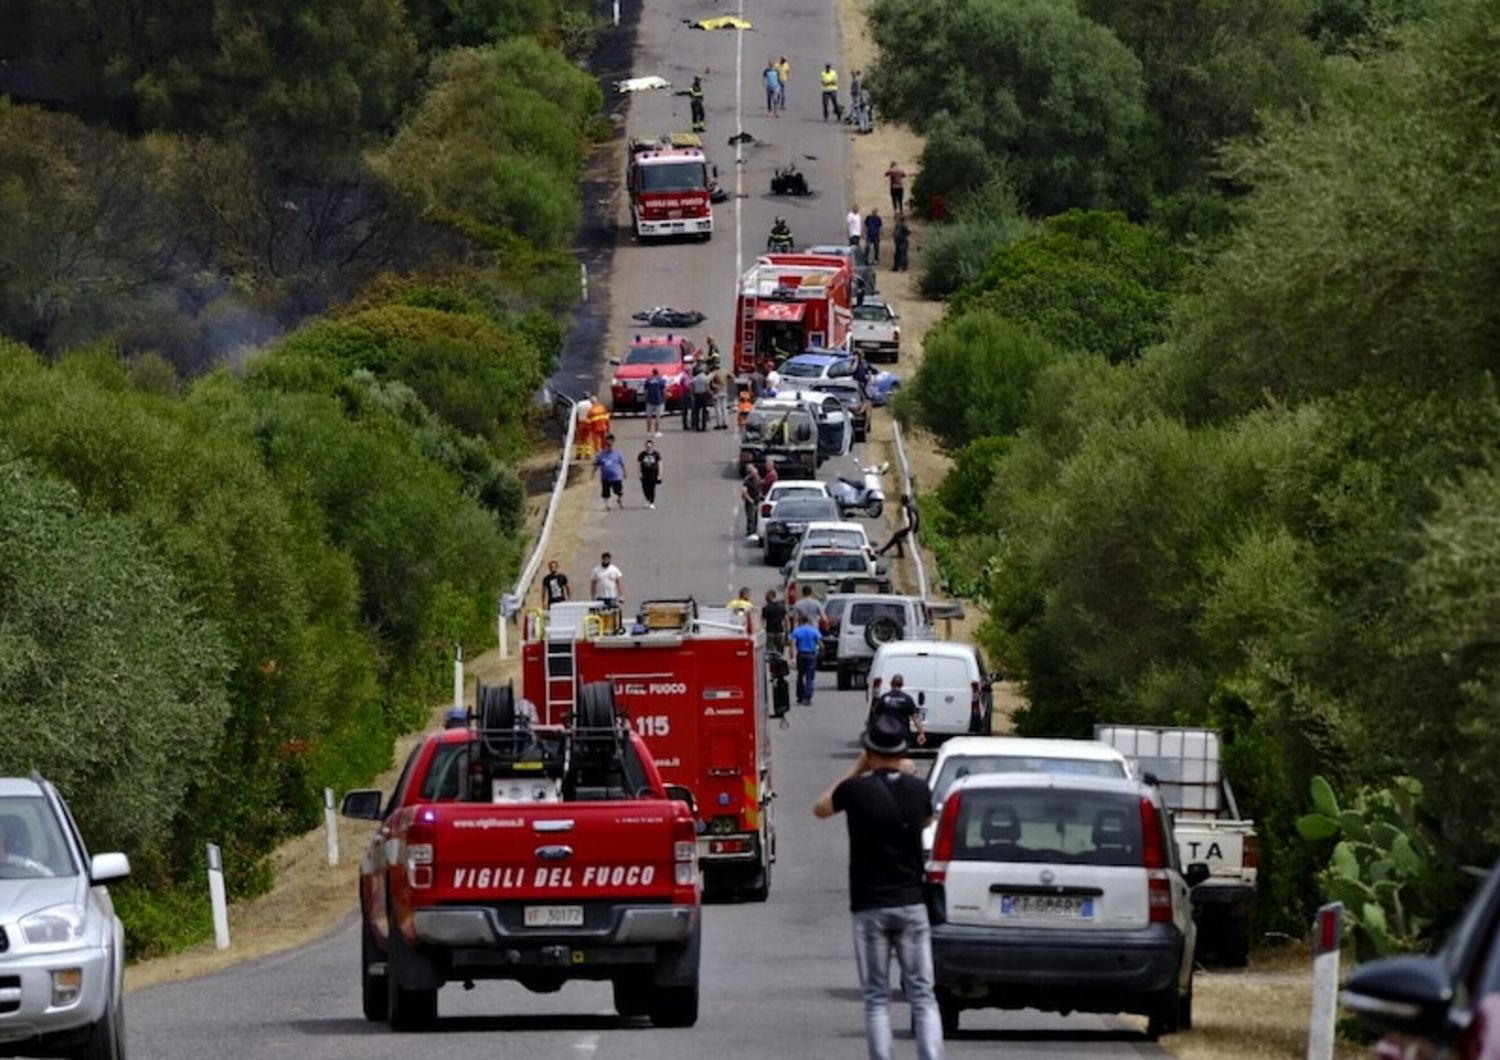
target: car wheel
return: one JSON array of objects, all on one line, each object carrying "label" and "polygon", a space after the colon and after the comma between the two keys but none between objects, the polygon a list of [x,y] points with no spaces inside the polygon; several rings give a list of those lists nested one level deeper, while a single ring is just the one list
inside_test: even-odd
[{"label": "car wheel", "polygon": [[1193,1026],[1193,988],[1190,980],[1188,991],[1180,999],[1178,1005],[1178,1030],[1183,1031],[1191,1030]]},{"label": "car wheel", "polygon": [[879,519],[883,513],[883,500],[875,499],[868,502],[865,507],[866,516],[871,519]]},{"label": "car wheel", "polygon": [[1154,1040],[1162,1036],[1177,1033],[1180,1028],[1180,1009],[1182,998],[1176,980],[1170,986],[1153,996],[1148,1013],[1147,1036]]},{"label": "car wheel", "polygon": [[393,923],[388,944],[386,984],[387,988],[387,1021],[391,1030],[397,1032],[414,1032],[430,1029],[437,1019],[437,989],[414,989],[402,987],[402,969],[406,959],[404,942]]},{"label": "car wheel", "polygon": [[957,1003],[953,1001],[940,996],[938,1002],[942,1031],[944,1038],[955,1038],[959,1031],[961,1010]]},{"label": "car wheel", "polygon": [[751,884],[742,889],[741,896],[745,901],[758,903],[767,901],[770,893],[772,875],[771,866],[768,861],[758,871]]},{"label": "car wheel", "polygon": [[888,615],[875,618],[865,628],[864,639],[868,647],[877,651],[882,645],[903,639],[903,631],[900,624]]},{"label": "car wheel", "polygon": [[649,1013],[653,1025],[666,1028],[684,1028],[696,1025],[699,1008],[699,987],[696,981],[687,986],[659,987],[654,990]]},{"label": "car wheel", "polygon": [[837,668],[836,677],[836,688],[840,691],[849,691],[852,687],[852,675],[849,669],[841,666]]},{"label": "car wheel", "polygon": [[123,1016],[118,999],[114,999],[99,1020],[89,1026],[85,1036],[75,1052],[71,1054],[76,1060],[125,1060]]},{"label": "car wheel", "polygon": [[382,958],[369,927],[362,914],[361,943],[361,966],[362,1008],[365,1019],[372,1022],[386,1022],[389,1012],[389,995],[384,975],[374,975],[373,966]]},{"label": "car wheel", "polygon": [[1214,948],[1221,963],[1230,967],[1244,967],[1248,964],[1251,941],[1251,929],[1249,915],[1237,915],[1231,912],[1224,916],[1220,924],[1221,935]]},{"label": "car wheel", "polygon": [[651,1011],[653,990],[649,981],[638,978],[613,980],[613,1001],[617,1014],[625,1018],[648,1016]]}]

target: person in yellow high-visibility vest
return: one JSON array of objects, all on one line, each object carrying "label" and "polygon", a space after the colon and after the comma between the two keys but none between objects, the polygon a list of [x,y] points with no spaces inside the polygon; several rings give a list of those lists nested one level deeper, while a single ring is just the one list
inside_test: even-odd
[{"label": "person in yellow high-visibility vest", "polygon": [[836,117],[840,117],[841,109],[838,100],[838,75],[831,63],[826,63],[820,74],[820,81],[822,93],[822,103],[823,119],[827,121],[831,109]]}]

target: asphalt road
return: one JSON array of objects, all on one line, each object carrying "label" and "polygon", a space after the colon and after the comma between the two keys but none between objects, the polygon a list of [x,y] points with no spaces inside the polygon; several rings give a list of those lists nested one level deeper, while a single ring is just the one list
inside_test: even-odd
[{"label": "asphalt road", "polygon": [[[204,979],[143,990],[130,998],[129,1041],[137,1060],[304,1058],[453,1058],[487,1054],[536,1057],[683,1060],[705,1056],[854,1058],[864,1055],[861,1012],[849,938],[843,823],[814,821],[809,810],[817,794],[851,760],[863,707],[858,693],[835,693],[826,673],[814,707],[795,708],[790,729],[773,731],[779,859],[769,902],[706,908],[702,1018],[694,1029],[662,1031],[614,1016],[607,985],[571,984],[555,995],[533,995],[513,985],[449,986],[440,995],[441,1026],[418,1043],[361,1019],[358,990],[358,937],[352,920],[317,944]],[[630,312],[662,303],[700,309],[710,317],[693,335],[717,334],[728,357],[734,276],[761,249],[775,213],[786,213],[800,243],[841,242],[847,200],[844,131],[820,120],[816,73],[827,59],[837,61],[837,32],[832,5],[760,0],[749,11],[754,33],[692,31],[682,19],[729,13],[737,3],[675,0],[648,3],[641,15],[635,74],[660,74],[685,88],[695,72],[706,78],[709,146],[725,187],[742,196],[718,207],[718,231],[710,243],[639,247],[624,236],[614,255],[607,297],[610,345],[617,350],[632,330]],[[657,511],[646,511],[633,478],[627,485],[627,510],[605,512],[592,502],[584,517],[580,554],[560,558],[581,586],[600,551],[608,548],[624,571],[626,600],[691,594],[717,604],[745,584],[759,597],[778,580],[743,537],[730,431],[685,435],[671,419],[660,447],[666,459]],[[1140,1032],[1141,1021],[971,1011],[950,1056],[1163,1056]],[[629,107],[629,132],[636,136],[688,127],[687,99],[660,92],[636,95]],[[767,118],[759,76],[766,61],[785,53],[793,64],[787,116]],[[807,173],[816,195],[799,201],[770,199],[771,168],[792,159]],[[614,429],[632,459],[645,433],[640,420],[621,420]],[[741,126],[760,142],[738,154],[725,143]],[[908,1033],[898,1029],[897,1055],[914,1055]],[[907,1020],[899,1004],[893,1017],[899,1029]],[[856,470],[854,460],[827,471]]]}]

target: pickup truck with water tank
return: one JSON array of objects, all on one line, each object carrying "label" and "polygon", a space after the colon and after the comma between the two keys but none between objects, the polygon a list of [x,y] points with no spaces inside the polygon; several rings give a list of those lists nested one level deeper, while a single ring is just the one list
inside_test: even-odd
[{"label": "pickup truck with water tank", "polygon": [[1253,820],[1242,818],[1229,781],[1220,765],[1220,735],[1209,729],[1106,725],[1095,726],[1095,738],[1115,747],[1135,763],[1141,772],[1156,779],[1173,817],[1175,841],[1183,864],[1206,863],[1209,877],[1192,890],[1202,948],[1211,951],[1224,965],[1245,966],[1253,936],[1258,868],[1258,841]]}]

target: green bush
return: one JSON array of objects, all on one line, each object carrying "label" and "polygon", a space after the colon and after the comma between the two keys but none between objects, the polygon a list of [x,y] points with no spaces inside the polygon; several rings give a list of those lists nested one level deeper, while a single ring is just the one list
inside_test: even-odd
[{"label": "green bush", "polygon": [[925,339],[923,364],[902,395],[900,408],[949,446],[956,447],[984,436],[1001,436],[1015,432],[1028,418],[1033,383],[1041,369],[1064,356],[1055,346],[992,313],[983,311],[947,319]]}]

